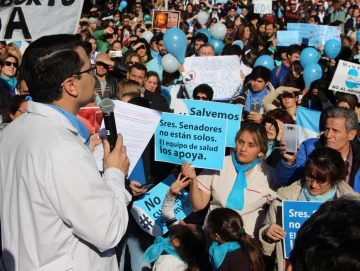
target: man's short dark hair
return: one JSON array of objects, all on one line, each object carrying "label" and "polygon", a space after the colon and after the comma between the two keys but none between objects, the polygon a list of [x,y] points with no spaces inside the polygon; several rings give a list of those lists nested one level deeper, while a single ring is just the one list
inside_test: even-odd
[{"label": "man's short dark hair", "polygon": [[63,91],[61,86],[64,80],[79,72],[84,63],[80,58],[79,54],[74,50],[81,45],[81,38],[75,35],[59,34],[60,35],[45,36],[40,38],[29,45],[24,54],[20,70],[28,87],[30,95],[31,95],[34,102],[50,103],[61,99]]},{"label": "man's short dark hair", "polygon": [[320,18],[319,17],[315,15],[311,15],[309,18],[309,21],[312,17],[316,23],[319,24],[320,22]]},{"label": "man's short dark hair", "polygon": [[289,46],[287,51],[287,55],[290,56],[295,53],[296,53],[300,54],[301,52],[301,46],[297,44],[294,44]]},{"label": "man's short dark hair", "polygon": [[135,63],[130,67],[129,72],[130,74],[133,68],[135,68],[135,69],[144,71],[146,74],[147,70],[146,66],[140,63]]},{"label": "man's short dark hair", "polygon": [[233,10],[237,11],[237,7],[233,6],[232,6],[228,9],[230,10],[228,11]]},{"label": "man's short dark hair", "polygon": [[203,93],[207,96],[209,101],[212,101],[214,92],[212,88],[207,84],[201,84],[194,88],[193,95],[193,99],[195,99],[196,95],[199,93]]},{"label": "man's short dark hair", "polygon": [[302,225],[297,234],[295,244],[289,259],[294,271],[314,271],[318,270],[335,271],[341,270],[346,271],[360,270],[360,255],[359,251],[360,237],[360,201],[358,197],[352,196],[344,196],[337,199],[330,200],[322,204],[318,210]]},{"label": "man's short dark hair", "polygon": [[229,20],[228,21],[227,20],[225,24],[226,28],[230,29],[234,29],[235,25],[235,23],[233,21]]},{"label": "man's short dark hair", "polygon": [[257,66],[256,68],[255,66],[250,75],[250,76],[252,80],[255,80],[259,78],[263,79],[266,83],[270,81],[271,77],[271,72],[270,70],[266,68],[261,66]]},{"label": "man's short dark hair", "polygon": [[201,33],[197,33],[194,38],[194,42],[197,41],[203,41],[204,43],[208,43],[208,38],[205,34]]}]

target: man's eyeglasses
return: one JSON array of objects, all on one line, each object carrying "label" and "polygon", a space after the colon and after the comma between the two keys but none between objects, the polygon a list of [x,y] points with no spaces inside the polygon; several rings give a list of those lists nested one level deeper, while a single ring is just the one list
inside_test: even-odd
[{"label": "man's eyeglasses", "polygon": [[17,111],[21,113],[22,114],[26,113],[27,111],[26,110],[18,109]]},{"label": "man's eyeglasses", "polygon": [[14,68],[18,68],[19,64],[15,62],[8,61],[4,61],[5,65],[7,66],[11,66],[11,64]]},{"label": "man's eyeglasses", "polygon": [[195,100],[208,100],[208,97],[207,96],[203,96],[197,95],[196,97],[195,95]]},{"label": "man's eyeglasses", "polygon": [[[94,66],[96,65],[91,65],[91,68],[88,69],[83,71],[78,72],[74,74],[73,75],[68,77],[68,78],[72,77],[79,78],[81,74],[89,73],[87,74],[92,75],[92,73],[96,67]],[[62,89],[64,85],[64,82],[63,82],[60,87]]]},{"label": "man's eyeglasses", "polygon": [[136,6],[136,8],[141,8],[141,6]]}]

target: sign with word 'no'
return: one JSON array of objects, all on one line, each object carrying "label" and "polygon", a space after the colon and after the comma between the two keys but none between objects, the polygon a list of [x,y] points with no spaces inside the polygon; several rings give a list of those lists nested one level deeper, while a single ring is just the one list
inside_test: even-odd
[{"label": "sign with word 'no'", "polygon": [[182,74],[184,85],[191,97],[195,87],[201,84],[208,84],[214,91],[213,100],[230,100],[239,89],[243,82],[243,81],[240,75],[240,60],[238,56],[213,56],[209,57],[189,57],[185,59],[184,67],[184,71]]},{"label": "sign with word 'no'", "polygon": [[192,100],[186,99],[177,99],[173,101],[174,105],[174,113],[177,114],[205,117],[209,117],[223,119],[227,120],[227,128],[226,147],[235,147],[235,137],[240,128],[241,117],[242,117],[243,106],[226,103],[203,101]]},{"label": "sign with word 'no'", "polygon": [[20,0],[8,0],[6,1],[0,0],[0,40],[26,40],[33,41],[43,36],[58,34],[75,34],[78,24],[83,6],[84,0],[36,0],[30,1]]},{"label": "sign with word 'no'", "polygon": [[293,248],[295,241],[297,232],[304,223],[312,214],[316,212],[322,203],[318,202],[313,202],[291,201],[283,201],[282,215],[283,217],[283,228],[286,233],[286,236],[283,241],[284,245],[284,258],[288,259]]},{"label": "sign with word 'no'", "polygon": [[227,120],[211,118],[172,114],[168,113],[162,113],[162,117],[155,133],[155,160],[160,161],[177,164],[181,164],[185,161],[192,164],[193,167],[221,170],[223,169],[225,150],[225,145],[227,130]]},{"label": "sign with word 'no'", "polygon": [[[147,193],[146,193],[144,197],[139,200],[135,201],[131,209],[131,213],[138,224],[144,231],[156,237],[160,236],[164,234],[168,231],[166,224],[166,222],[162,216],[162,212],[161,211],[163,202],[165,198],[166,194],[169,189],[171,185],[176,179],[172,174],[163,181],[157,185]],[[175,204],[174,209],[175,217],[179,220],[183,219],[192,212],[192,207],[189,198],[189,194],[182,190],[182,194],[176,196]]]},{"label": "sign with word 'no'", "polygon": [[357,95],[358,104],[360,101],[360,65],[358,64],[347,62],[340,59],[338,65],[330,85],[329,89],[337,92],[341,92],[351,94]]}]

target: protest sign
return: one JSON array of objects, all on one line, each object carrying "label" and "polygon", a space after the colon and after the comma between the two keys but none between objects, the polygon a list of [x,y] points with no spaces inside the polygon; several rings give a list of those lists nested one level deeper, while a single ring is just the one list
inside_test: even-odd
[{"label": "protest sign", "polygon": [[359,73],[360,69],[360,65],[344,61],[340,59],[331,83],[329,89],[337,92],[337,91],[345,93],[352,94],[356,95],[359,103],[360,101],[360,77]]},{"label": "protest sign", "polygon": [[223,119],[227,120],[227,126],[226,147],[235,147],[235,137],[240,128],[240,125],[243,107],[238,105],[223,103],[204,101],[189,100],[175,99],[174,102],[174,113],[178,114],[194,116],[209,117]]},{"label": "protest sign", "polygon": [[[176,179],[172,174],[163,181],[157,185],[147,193],[139,200],[135,201],[131,209],[131,213],[141,229],[150,234],[156,237],[165,234],[168,230],[166,226],[166,222],[162,216],[161,208],[167,192],[172,184]],[[174,211],[176,219],[179,220],[183,219],[192,212],[192,207],[189,198],[189,194],[183,190],[181,194],[176,196]]]},{"label": "protest sign", "polygon": [[77,118],[86,125],[90,133],[90,134],[99,133],[101,124],[103,119],[103,114],[100,108],[101,107],[83,107],[81,108],[80,108],[77,114]]},{"label": "protest sign", "polygon": [[286,259],[289,258],[291,250],[292,250],[294,245],[297,233],[299,229],[310,216],[317,211],[321,204],[320,202],[313,202],[291,201],[283,201],[282,215],[283,221],[283,228],[286,233],[286,236],[283,241],[284,245],[284,256]]},{"label": "protest sign", "polygon": [[23,1],[10,0],[6,1],[0,1],[0,40],[35,40],[43,36],[57,34],[75,34],[77,29],[81,13],[83,6],[84,0],[62,0],[57,1],[53,0],[41,1]]},{"label": "protest sign", "polygon": [[201,84],[207,84],[213,88],[214,92],[213,100],[230,100],[239,88],[243,81],[240,75],[240,60],[238,56],[213,56],[209,57],[189,57],[185,59],[184,67],[184,71],[182,74],[184,85],[191,97],[195,87]]},{"label": "protest sign", "polygon": [[331,39],[335,39],[340,40],[341,27],[311,24],[297,23],[287,23],[287,30],[295,31],[299,31],[299,41],[297,42],[302,42],[303,39],[308,40],[308,46],[318,46],[325,45],[326,42]]},{"label": "protest sign", "polygon": [[178,11],[171,11],[157,10],[153,10],[153,16],[151,16],[155,19],[152,21],[153,27],[155,29],[159,29],[159,30],[163,29],[167,29],[176,27],[178,28],[179,27],[180,19],[180,12]]},{"label": "protest sign", "polygon": [[272,12],[272,0],[255,0],[257,1],[253,2],[254,6],[254,13],[257,14],[271,14]]},{"label": "protest sign", "polygon": [[277,41],[277,46],[289,46],[293,44],[298,44],[299,40],[299,32],[297,31],[280,31],[280,30],[275,33],[277,33],[277,37],[278,43]]},{"label": "protest sign", "polygon": [[184,161],[191,162],[194,167],[222,170],[225,152],[225,145],[227,124],[227,120],[210,118],[163,113],[159,124],[155,133],[155,160],[177,164],[182,164]]}]

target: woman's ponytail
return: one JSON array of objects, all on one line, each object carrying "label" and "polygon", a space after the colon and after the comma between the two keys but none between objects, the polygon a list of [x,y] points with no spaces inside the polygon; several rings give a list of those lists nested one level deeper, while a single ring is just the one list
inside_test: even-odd
[{"label": "woman's ponytail", "polygon": [[245,232],[244,228],[240,228],[240,229],[237,234],[238,236],[238,242],[240,243],[241,247],[246,255],[247,255],[250,261],[251,266],[251,270],[256,271],[261,271],[265,269],[263,259],[263,255],[260,249],[253,239]]}]

